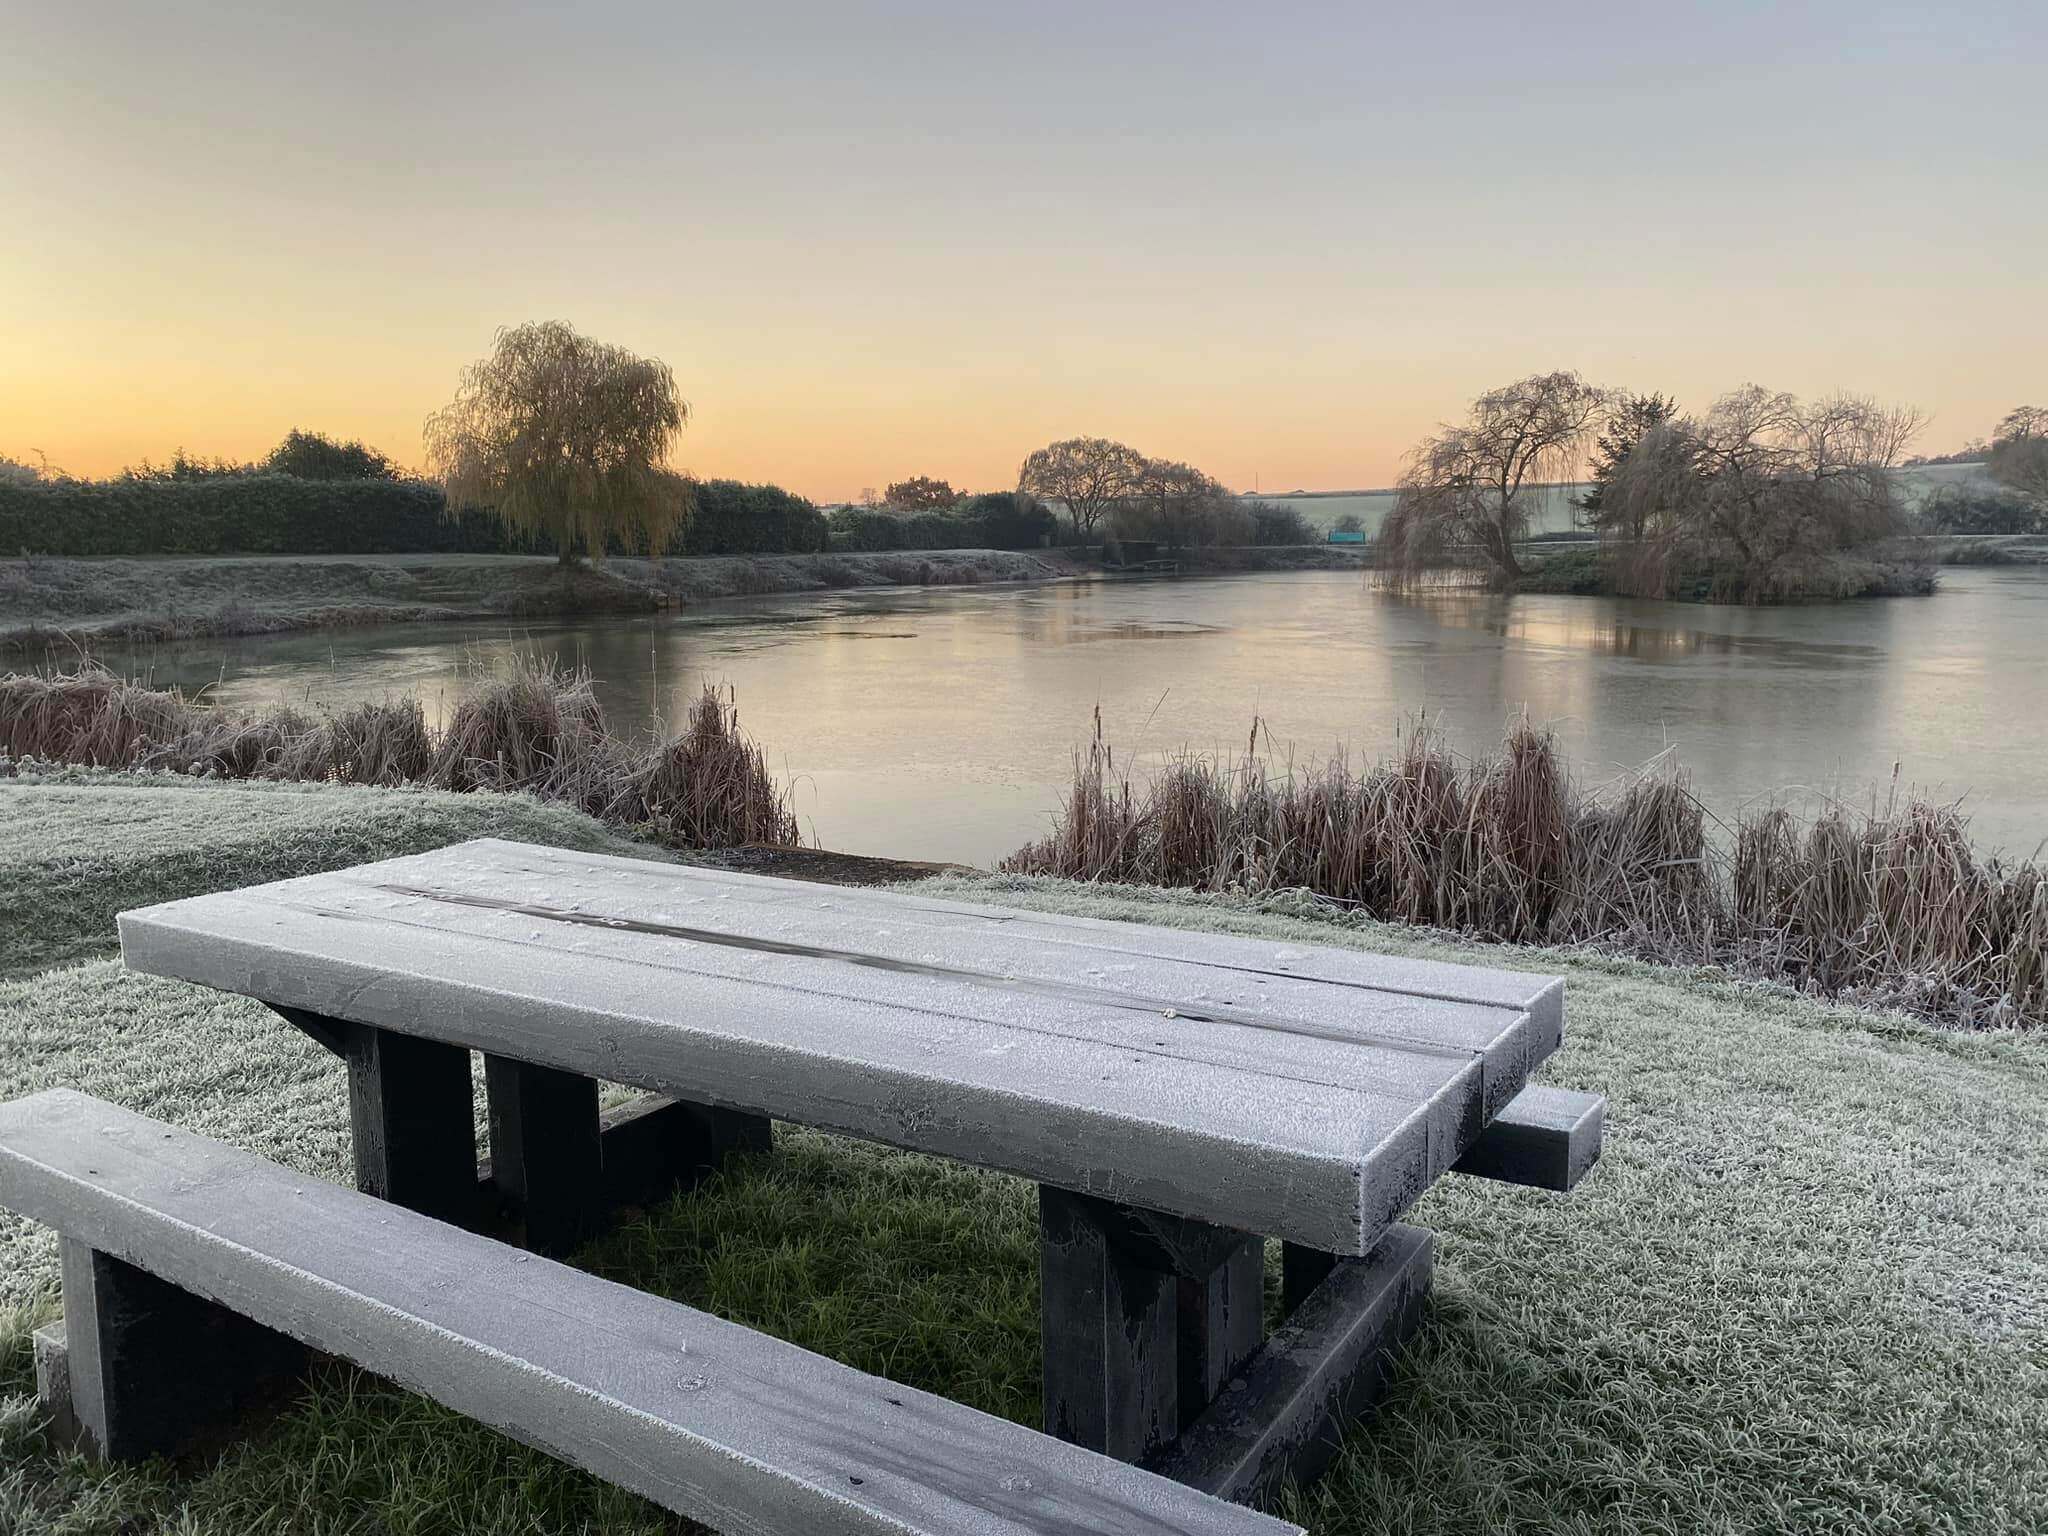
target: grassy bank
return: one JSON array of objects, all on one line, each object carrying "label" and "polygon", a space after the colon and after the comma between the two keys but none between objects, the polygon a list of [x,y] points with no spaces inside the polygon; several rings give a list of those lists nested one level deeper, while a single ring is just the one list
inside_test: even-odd
[{"label": "grassy bank", "polygon": [[[1442,1238],[1436,1297],[1385,1406],[1320,1486],[1283,1507],[1323,1536],[1475,1533],[2034,1532],[2048,1521],[2048,1052],[2019,1035],[1959,1036],[1624,961],[1464,947],[1301,904],[984,877],[924,889],[1003,904],[1400,953],[1565,970],[1569,977],[1567,1045],[1543,1076],[1611,1096],[1606,1161],[1570,1199],[1447,1179],[1416,1214]],[[578,1263],[1026,1423],[1035,1421],[1038,1365],[1035,1202],[1022,1182],[785,1127],[776,1148],[585,1250]],[[0,1528],[23,1535],[238,1536],[245,1532],[674,1532],[676,1524],[648,1506],[358,1371],[323,1368],[288,1410],[216,1459],[112,1471],[52,1452],[33,1407],[27,1325],[54,1310],[55,1252],[46,1233],[0,1218],[0,1395]],[[0,824],[36,828],[2,875],[47,922],[42,953],[82,953],[117,906],[375,856],[485,829],[578,846],[605,846],[614,834],[565,809],[398,791],[216,783],[122,786],[78,776],[51,785],[0,784]],[[342,1069],[255,1004],[96,963],[0,980],[0,1097],[63,1083],[230,1140],[315,1176],[347,1176],[347,1113]],[[140,791],[181,822],[150,841],[118,797]],[[195,863],[186,843],[245,829],[234,857]]]},{"label": "grassy bank", "polygon": [[1084,567],[1059,551],[969,551],[691,557],[658,561],[622,558],[565,572],[551,557],[458,555],[119,559],[20,558],[0,561],[0,650],[36,651],[110,641],[161,640],[415,621],[644,611],[724,597],[893,585],[956,585],[1048,579],[1079,573]]},{"label": "grassy bank", "polygon": [[1681,769],[1668,759],[1594,793],[1572,783],[1555,738],[1521,723],[1509,729],[1499,754],[1461,763],[1431,731],[1412,732],[1398,760],[1354,768],[1345,759],[1276,768],[1256,754],[1257,724],[1248,751],[1234,756],[1184,753],[1142,787],[1120,772],[1097,715],[1095,735],[1051,833],[1005,860],[1005,871],[1214,891],[1303,891],[1376,917],[1514,943],[1587,944],[1673,964],[1706,965],[1815,993],[1910,1009],[1944,1022],[1976,1026],[2048,1026],[2048,869],[1975,854],[1959,808],[1913,800],[1859,812],[1831,803],[1804,821],[1784,807],[1762,807],[1723,823],[1696,800]]},{"label": "grassy bank", "polygon": [[116,953],[114,915],[125,908],[330,869],[483,836],[661,860],[665,851],[619,833],[566,806],[545,804],[527,796],[272,782],[233,785],[169,774],[72,769],[18,772],[0,783],[0,975],[16,975]]}]

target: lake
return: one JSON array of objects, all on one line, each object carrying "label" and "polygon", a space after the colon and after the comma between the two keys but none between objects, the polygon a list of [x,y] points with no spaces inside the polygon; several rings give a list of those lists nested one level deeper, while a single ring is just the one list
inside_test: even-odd
[{"label": "lake", "polygon": [[1899,785],[1965,799],[1982,842],[2032,854],[2048,831],[2048,569],[1951,568],[1936,597],[1750,610],[1616,599],[1450,593],[1405,599],[1374,591],[1355,573],[867,591],[722,601],[669,615],[565,624],[405,626],[192,643],[107,655],[112,666],[190,689],[211,684],[228,705],[327,704],[412,690],[445,715],[476,665],[524,648],[590,667],[615,729],[676,718],[706,677],[735,688],[742,721],[793,786],[807,835],[841,851],[989,864],[1046,828],[1098,706],[1120,762],[1149,766],[1178,748],[1241,748],[1256,715],[1277,753],[1308,762],[1347,748],[1354,758],[1384,755],[1418,715],[1443,729],[1458,751],[1484,750],[1518,710],[1557,730],[1583,782],[1604,782],[1672,747],[1710,809],[1724,814],[1772,792],[1832,793],[1861,801]]}]

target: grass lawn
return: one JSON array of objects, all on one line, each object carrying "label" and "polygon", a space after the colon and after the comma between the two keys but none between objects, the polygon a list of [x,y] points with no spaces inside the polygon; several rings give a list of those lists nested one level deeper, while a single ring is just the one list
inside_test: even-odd
[{"label": "grass lawn", "polygon": [[[1606,1161],[1571,1198],[1448,1178],[1413,1217],[1441,1234],[1436,1298],[1386,1405],[1322,1483],[1281,1510],[1330,1536],[1390,1532],[2037,1532],[2048,1528],[2048,1044],[2015,1036],[1960,1036],[1642,965],[1456,946],[1397,929],[1332,922],[1286,906],[987,877],[941,881],[934,889],[983,900],[1568,972],[1567,1045],[1542,1076],[1611,1096]],[[342,1178],[348,1163],[345,1091],[338,1063],[254,1005],[90,960],[55,972],[28,968],[94,952],[117,908],[490,832],[585,847],[620,846],[610,833],[565,812],[467,797],[295,786],[133,784],[84,776],[0,786],[0,882],[10,894],[0,1004],[0,1098],[64,1083],[246,1146],[310,1173]],[[1036,1413],[1035,1203],[1021,1182],[785,1127],[773,1156],[742,1162],[697,1193],[628,1223],[578,1261],[911,1383],[1032,1423]],[[33,1409],[28,1327],[54,1311],[54,1243],[28,1225],[0,1217],[0,1481],[0,1533],[649,1532],[682,1528],[645,1504],[358,1372],[330,1367],[259,1437],[207,1462],[112,1471],[50,1452]]]}]

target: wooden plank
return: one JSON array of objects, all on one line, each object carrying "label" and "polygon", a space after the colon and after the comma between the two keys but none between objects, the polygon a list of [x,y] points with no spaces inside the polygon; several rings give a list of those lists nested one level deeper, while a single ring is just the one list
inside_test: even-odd
[{"label": "wooden plank", "polygon": [[1386,955],[1350,949],[1106,919],[1040,913],[926,896],[916,891],[823,888],[814,883],[698,867],[680,871],[671,865],[486,838],[371,868],[411,869],[435,882],[471,866],[500,884],[497,892],[547,898],[551,891],[580,889],[569,882],[585,880],[584,899],[612,891],[690,911],[700,920],[707,906],[758,908],[748,924],[808,911],[837,912],[866,925],[888,920],[924,937],[960,928],[988,935],[989,956],[1042,955],[1049,945],[1068,951],[1056,974],[1136,958],[1186,961],[1218,974],[1318,981],[1378,994],[1508,1008],[1535,1016],[1536,1034],[1550,1037],[1539,1053],[1549,1055],[1561,1033],[1563,986],[1558,976]]},{"label": "wooden plank", "polygon": [[1264,1307],[1265,1241],[1257,1236],[1242,1236],[1206,1274],[1179,1273],[1177,1280],[1179,1377],[1179,1422],[1184,1428],[1260,1347],[1264,1338]]},{"label": "wooden plank", "polygon": [[[926,1020],[953,1018],[1022,1030],[1039,1050],[1074,1041],[1353,1089],[1406,1102],[1431,1091],[1473,1059],[1490,1066],[1515,1055],[1524,1019],[1507,1009],[1400,999],[1401,1027],[1367,1018],[1376,994],[1352,994],[1320,983],[1307,988],[1319,1005],[1266,1006],[1259,996],[1224,995],[1198,977],[1167,977],[1151,964],[1141,985],[1105,986],[1097,979],[1032,976],[1020,961],[1000,971],[943,965],[936,950],[916,962],[890,953],[887,932],[875,930],[865,949],[816,946],[786,936],[734,935],[712,928],[597,912],[503,904],[498,897],[425,895],[420,888],[364,884],[344,872],[271,890],[265,905],[308,932],[343,921],[378,925],[395,957],[434,953],[465,937],[527,951],[591,982],[622,966],[656,969],[691,989],[715,981],[910,1011]],[[198,901],[223,907],[246,903],[249,893],[227,893]],[[831,936],[855,944],[864,935],[840,931]]]},{"label": "wooden plank", "polygon": [[1307,1485],[1329,1464],[1348,1426],[1382,1393],[1400,1344],[1419,1322],[1431,1279],[1434,1239],[1426,1230],[1397,1225],[1369,1257],[1336,1262],[1325,1280],[1155,1466],[1162,1474],[1222,1497],[1246,1500],[1267,1495],[1285,1480]]},{"label": "wooden plank", "polygon": [[71,1381],[68,1344],[62,1317],[38,1328],[32,1334],[32,1352],[38,1405],[47,1422],[47,1434],[54,1445],[62,1450],[87,1452],[93,1449],[77,1416]]},{"label": "wooden plank", "polygon": [[1600,1095],[1532,1084],[1510,1102],[1452,1167],[1454,1172],[1558,1192],[1570,1192],[1600,1157],[1606,1100]]},{"label": "wooden plank", "polygon": [[[897,896],[872,907],[820,888],[622,860],[552,860],[552,851],[491,843],[122,915],[124,951],[132,966],[556,1067],[1000,1167],[1041,1181],[1357,1254],[1480,1134],[1494,1099],[1520,1087],[1544,1037],[1548,978],[1471,982],[1482,1002],[1381,995],[1349,955],[1303,963],[1345,976],[1308,983],[1273,969],[1291,962],[1269,945],[1205,968],[1174,954],[1113,975],[1103,926],[1061,920],[1062,949],[1037,920],[1016,931],[1005,953],[948,949],[960,936],[1010,931],[1008,914],[949,903],[935,910]],[[548,877],[570,882],[554,919],[488,904],[478,886],[529,896]],[[1460,967],[1405,968],[1397,980],[1446,992]],[[1191,937],[1122,925],[1117,936],[1168,948]],[[1424,1038],[1430,1016],[1444,1020],[1441,1041]]]},{"label": "wooden plank", "polygon": [[895,1385],[728,1322],[571,1269],[65,1090],[0,1105],[0,1203],[205,1299],[370,1369],[693,1519],[726,1531],[1007,1536],[1057,1532],[1123,1536],[1277,1536],[1300,1529],[917,1390]]}]

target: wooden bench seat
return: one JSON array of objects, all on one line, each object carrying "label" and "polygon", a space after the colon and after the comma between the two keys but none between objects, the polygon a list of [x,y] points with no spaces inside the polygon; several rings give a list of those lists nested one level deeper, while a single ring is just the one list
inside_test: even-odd
[{"label": "wooden bench seat", "polygon": [[90,1432],[129,1451],[169,1448],[209,1406],[201,1389],[226,1389],[220,1373],[279,1362],[278,1335],[361,1365],[678,1512],[729,1532],[989,1536],[1060,1532],[1128,1536],[1279,1536],[1298,1528],[1147,1472],[923,1392],[898,1386],[727,1321],[595,1277],[76,1093],[58,1089],[0,1106],[0,1204],[56,1228],[65,1238],[67,1341],[74,1398]]}]

